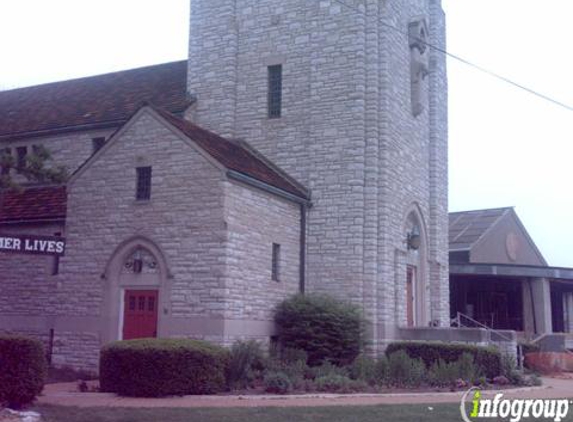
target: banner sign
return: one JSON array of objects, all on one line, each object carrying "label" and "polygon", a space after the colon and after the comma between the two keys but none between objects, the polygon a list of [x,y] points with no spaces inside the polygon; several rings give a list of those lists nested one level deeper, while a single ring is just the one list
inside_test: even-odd
[{"label": "banner sign", "polygon": [[65,239],[61,237],[51,236],[17,235],[6,235],[0,233],[0,252],[27,254],[46,255],[63,256],[65,252]]}]

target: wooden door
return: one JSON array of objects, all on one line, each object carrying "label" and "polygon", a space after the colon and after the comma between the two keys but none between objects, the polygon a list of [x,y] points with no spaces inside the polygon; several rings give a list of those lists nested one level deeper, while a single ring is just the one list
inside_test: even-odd
[{"label": "wooden door", "polygon": [[142,338],[157,337],[158,301],[158,290],[128,290],[125,292],[124,305],[123,340]]},{"label": "wooden door", "polygon": [[414,327],[414,286],[415,272],[415,268],[409,265],[407,269],[406,292],[406,303],[407,319],[407,323],[408,327]]}]

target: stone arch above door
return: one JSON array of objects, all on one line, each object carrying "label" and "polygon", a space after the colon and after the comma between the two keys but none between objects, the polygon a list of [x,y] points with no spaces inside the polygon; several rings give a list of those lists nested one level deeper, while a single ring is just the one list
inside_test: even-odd
[{"label": "stone arch above door", "polygon": [[157,336],[161,336],[164,331],[164,322],[162,316],[170,314],[170,283],[171,277],[167,261],[159,246],[149,239],[138,236],[128,239],[117,246],[110,257],[103,276],[105,280],[105,296],[102,312],[106,325],[104,336],[104,341],[112,341],[122,339],[124,331],[123,327],[125,311],[124,304],[126,292],[141,291],[157,291],[157,300],[155,312],[157,313]]}]

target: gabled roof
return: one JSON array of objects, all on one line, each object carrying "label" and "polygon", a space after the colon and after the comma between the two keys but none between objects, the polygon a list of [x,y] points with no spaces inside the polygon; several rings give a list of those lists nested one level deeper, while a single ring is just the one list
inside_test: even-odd
[{"label": "gabled roof", "polygon": [[186,94],[186,85],[187,61],[179,61],[101,75],[11,90],[0,92],[0,139],[48,134],[84,128],[98,128],[119,126],[129,119],[145,102],[150,102],[173,113],[182,113],[191,103]]},{"label": "gabled roof", "polygon": [[0,223],[52,220],[63,220],[66,216],[66,188],[63,186],[51,186],[49,187],[41,187],[29,188],[22,191],[6,191],[2,199],[2,207],[0,207]]},{"label": "gabled roof", "polygon": [[241,142],[232,141],[200,127],[167,111],[146,103],[123,126],[119,128],[102,149],[93,155],[76,170],[67,183],[72,184],[83,172],[88,167],[104,153],[122,134],[142,113],[153,113],[159,121],[193,143],[201,150],[230,172],[226,173],[231,177],[253,184],[263,184],[291,195],[291,200],[293,195],[306,201],[310,199],[308,190],[272,163]]},{"label": "gabled roof", "polygon": [[457,251],[468,250],[482,238],[490,228],[494,226],[503,216],[514,209],[510,207],[501,208],[458,212],[453,212],[449,214],[449,251]]},{"label": "gabled roof", "polygon": [[226,168],[232,170],[289,193],[305,199],[310,199],[307,190],[281,170],[263,158],[259,156],[238,142],[229,140],[163,110],[152,107],[157,113]]},{"label": "gabled roof", "polygon": [[521,265],[548,266],[546,261],[516,213],[513,207],[501,208],[449,213],[449,251],[450,263],[479,263]]}]

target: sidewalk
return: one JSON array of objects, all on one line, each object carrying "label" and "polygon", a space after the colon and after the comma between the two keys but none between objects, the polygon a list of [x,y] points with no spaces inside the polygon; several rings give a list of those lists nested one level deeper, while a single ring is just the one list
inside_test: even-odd
[{"label": "sidewalk", "polygon": [[[47,385],[42,395],[38,399],[38,403],[64,406],[87,407],[203,407],[304,407],[309,406],[407,404],[459,403],[464,392],[446,393],[377,394],[360,394],[348,395],[326,394],[292,395],[277,396],[273,395],[262,396],[258,395],[228,396],[193,396],[158,398],[125,398],[107,393],[79,393],[75,383]],[[501,392],[508,398],[573,398],[573,379],[543,378],[544,385],[540,387],[531,387],[515,389],[488,391],[484,392],[484,397],[492,396]]]}]

